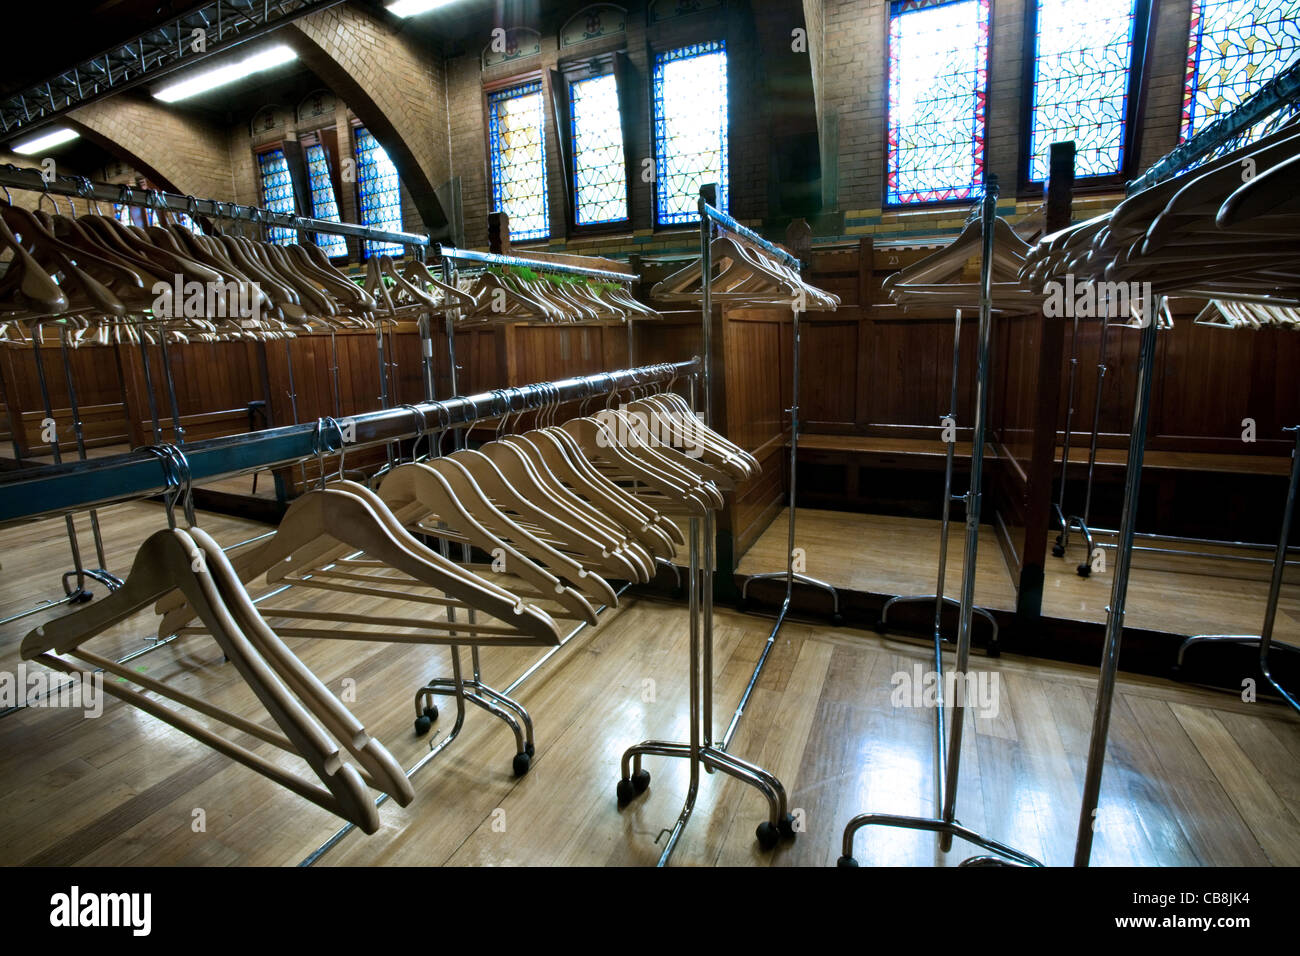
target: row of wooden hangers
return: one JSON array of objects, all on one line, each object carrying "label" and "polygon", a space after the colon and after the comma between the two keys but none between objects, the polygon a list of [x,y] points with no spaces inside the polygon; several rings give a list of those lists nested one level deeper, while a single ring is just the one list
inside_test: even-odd
[{"label": "row of wooden hangers", "polygon": [[515,267],[502,269],[489,269],[464,278],[464,289],[474,298],[474,305],[461,314],[457,324],[476,325],[509,322],[578,323],[659,318],[658,312],[636,300],[625,286],[616,282],[603,282]]},{"label": "row of wooden hangers", "polygon": [[[539,415],[531,431],[498,437],[478,448],[407,462],[387,472],[376,491],[354,481],[336,480],[293,501],[273,537],[231,559],[202,528],[171,526],[150,536],[137,553],[124,586],[86,608],[34,629],[22,643],[22,656],[74,675],[98,668],[120,679],[105,683],[105,691],[145,711],[372,834],[380,825],[369,789],[389,794],[403,806],[413,799],[412,787],[388,751],[284,643],[284,638],[479,646],[556,646],[561,639],[560,619],[596,623],[596,605],[618,603],[609,579],[645,582],[653,578],[657,559],[670,559],[684,542],[672,515],[697,515],[722,506],[721,487],[758,475],[755,458],[700,423],[683,399],[668,390],[555,425],[558,402]],[[97,635],[151,605],[160,616],[159,636],[210,635],[267,711],[273,727],[249,720],[115,662],[87,647]],[[312,775],[294,772],[171,707],[167,700],[303,759]],[[467,544],[495,557],[492,564],[456,564],[431,546],[438,541]],[[305,600],[256,605],[247,588],[262,578],[271,587],[287,584]],[[382,604],[326,610],[310,595],[321,591]],[[160,450],[179,486],[189,487],[183,453],[171,446]],[[420,438],[426,435],[424,412],[414,408]]]},{"label": "row of wooden hangers", "polygon": [[[840,304],[839,297],[818,288],[803,280],[798,271],[742,237],[721,234],[710,241],[710,255],[715,271],[709,283],[710,297],[718,302],[734,306],[751,306],[801,304],[801,311],[834,311]],[[691,263],[657,283],[650,294],[653,299],[674,302],[679,301],[700,302],[703,294],[703,276],[702,259],[696,258]]]},{"label": "row of wooden hangers", "polygon": [[[977,215],[969,221],[954,241],[926,257],[888,276],[882,286],[884,292],[897,304],[905,307],[917,305],[977,310],[981,307],[982,289],[979,281],[984,231],[982,218]],[[1010,313],[1038,311],[1045,297],[1022,286],[1020,277],[1032,248],[1003,218],[997,216],[994,220],[991,296],[993,309]]]},{"label": "row of wooden hangers", "polygon": [[1300,169],[1300,121],[1292,120],[1256,141],[1236,148],[1128,198],[1110,212],[1042,239],[1028,259],[1022,280],[1033,289],[1072,273],[1077,281],[1149,283],[1155,295],[1188,297],[1213,302],[1224,322],[1208,321],[1233,327],[1296,326],[1296,307],[1300,305],[1300,205],[1293,182]]}]

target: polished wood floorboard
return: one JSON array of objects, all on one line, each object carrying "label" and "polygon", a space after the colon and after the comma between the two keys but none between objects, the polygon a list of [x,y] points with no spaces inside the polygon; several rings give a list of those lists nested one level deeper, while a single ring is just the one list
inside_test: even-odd
[{"label": "polished wood floorboard", "polygon": [[[1181,634],[1257,634],[1262,624],[1271,568],[1272,553],[1217,546],[1199,546],[1195,548],[1224,556],[1196,557],[1169,553],[1175,545],[1167,545],[1160,551],[1135,551],[1127,601],[1126,626]],[[836,586],[883,594],[932,594],[935,588],[940,522],[932,520],[799,508],[796,525],[796,546],[805,550],[808,574]],[[1055,618],[1103,623],[1110,598],[1114,550],[1104,550],[1105,568],[1084,579],[1075,572],[1085,548],[1077,536],[1063,558],[1047,557],[1042,614]],[[977,564],[975,602],[991,609],[1014,610],[1015,587],[991,528],[982,527]],[[783,569],[787,538],[786,511],[782,512],[743,558],[738,569],[743,575]],[[1277,640],[1300,642],[1300,567],[1287,567],[1274,633]],[[964,552],[964,524],[950,524],[945,594],[959,599]],[[1229,554],[1266,560],[1245,562],[1228,558]],[[1150,542],[1140,542],[1146,548],[1158,547]]]},{"label": "polished wood floorboard", "polygon": [[[530,774],[512,777],[513,738],[495,717],[471,709],[459,737],[415,777],[416,801],[405,809],[386,802],[377,835],[347,834],[317,865],[648,865],[659,857],[655,839],[677,816],[688,783],[686,762],[650,757],[651,789],[621,812],[613,795],[621,752],[643,738],[685,739],[687,618],[681,605],[633,599],[578,635],[516,693],[536,721],[538,751]],[[110,700],[98,720],[65,709],[27,708],[0,719],[0,864],[163,865],[297,864],[339,829],[338,820],[140,711]],[[766,855],[752,837],[766,807],[758,793],[723,775],[703,776],[695,812],[673,859],[677,865],[829,865],[838,857],[843,826],[858,811],[933,814],[933,709],[894,705],[896,676],[930,668],[924,648],[873,633],[788,622],[782,630],[731,749],[780,775],[805,828],[797,840]],[[1153,680],[1122,678],[1117,692],[1094,863],[1098,865],[1296,865],[1300,854],[1300,721],[1278,706]],[[1058,866],[1071,862],[1093,701],[1096,671],[1006,656],[971,668],[998,677],[997,710],[971,719],[964,746],[959,818],[969,826]],[[414,736],[413,692],[428,677],[450,673],[447,649],[293,638],[288,642],[329,687],[356,695],[348,705],[408,768],[449,730],[455,708],[446,700],[431,739]],[[162,646],[131,665],[237,713],[269,723],[251,693],[205,637]],[[33,582],[52,583],[65,562],[60,521],[0,531],[1,599],[10,607],[30,601]],[[722,610],[715,616],[716,728],[724,728],[770,630],[770,620]],[[970,855],[964,844],[941,855],[931,834],[869,827],[858,836],[855,853],[862,864],[951,865]],[[123,552],[110,569],[121,572],[129,564],[130,542],[163,525],[158,505],[134,504],[106,510],[107,539]],[[542,654],[536,650],[496,648],[482,653],[484,678],[502,689]],[[103,654],[142,647],[155,619],[147,611],[96,644]],[[0,628],[1,670],[12,670],[31,619]],[[204,515],[200,523],[227,545],[259,531],[258,527]],[[330,606],[345,595],[290,594],[277,598]],[[284,767],[296,762],[264,746],[256,748]],[[207,825],[196,833],[197,810]]]}]

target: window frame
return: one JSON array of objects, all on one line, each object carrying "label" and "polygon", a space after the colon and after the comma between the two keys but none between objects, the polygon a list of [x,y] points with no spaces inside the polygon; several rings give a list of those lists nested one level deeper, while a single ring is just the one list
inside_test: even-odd
[{"label": "window frame", "polygon": [[[259,206],[267,209],[262,159],[265,154],[278,151],[284,156],[286,167],[290,180],[290,186],[294,207],[292,215],[300,217],[301,179],[296,173],[290,155],[290,151],[285,148],[286,141],[282,139],[262,144],[253,150],[255,170],[257,181]],[[272,240],[270,230],[274,228],[288,228],[265,225],[264,240],[281,246]],[[295,229],[296,236],[295,243],[301,243],[303,229]]]},{"label": "window frame", "polygon": [[[1075,177],[1075,193],[1111,193],[1126,186],[1135,176],[1139,165],[1140,133],[1144,122],[1146,99],[1151,67],[1150,42],[1155,33],[1157,4],[1152,0],[1134,0],[1134,16],[1126,101],[1121,165],[1117,173],[1105,176]],[[1036,197],[1042,194],[1047,183],[1032,180],[1032,127],[1035,98],[1039,0],[1025,0],[1025,38],[1023,58],[1021,120],[1018,159],[1018,191],[1020,195]]]},{"label": "window frame", "polygon": [[[967,207],[979,199],[987,186],[989,171],[989,115],[991,103],[991,77],[992,55],[995,43],[996,13],[997,0],[989,0],[986,48],[983,135],[983,178],[978,184],[979,195],[966,198],[931,200],[900,203],[891,202],[889,195],[890,155],[889,138],[892,127],[892,115],[890,107],[890,86],[892,70],[892,42],[893,0],[885,0],[884,23],[884,129],[882,157],[882,189],[881,194],[882,210],[893,213],[902,211]],[[943,0],[939,5],[963,0]]]},{"label": "window frame", "polygon": [[551,199],[551,153],[546,141],[552,136],[551,124],[547,119],[546,101],[550,93],[548,71],[539,68],[482,83],[481,104],[483,121],[482,128],[486,166],[487,210],[488,215],[500,211],[494,208],[495,185],[491,136],[491,97],[497,93],[536,82],[541,84],[543,164],[546,181],[544,185],[544,203],[547,213],[547,236],[517,239],[512,230],[510,241],[512,245],[549,244],[551,240],[563,238],[562,234],[558,233],[550,205]]},{"label": "window frame", "polygon": [[[1189,102],[1188,96],[1193,78],[1201,76],[1201,51],[1205,45],[1198,42],[1195,59],[1192,55],[1192,20],[1189,16],[1182,46],[1186,66],[1181,76],[1179,106],[1180,110],[1177,137],[1177,146],[1184,145],[1201,132],[1208,128],[1203,119],[1199,130],[1191,119],[1189,111],[1194,99]],[[1202,6],[1211,0],[1192,0],[1189,13],[1195,12],[1198,5]],[[1288,65],[1294,64],[1300,56],[1298,53]],[[1230,111],[1219,115],[1220,119],[1232,113]]]},{"label": "window frame", "polygon": [[[304,180],[307,199],[311,206],[311,218],[317,218],[311,188],[310,168],[307,157],[307,151],[312,146],[318,145],[325,149],[332,188],[334,192],[335,202],[339,207],[339,221],[343,223],[342,212],[342,183],[337,128],[334,124],[328,124],[300,134],[299,141],[302,151],[304,167]],[[341,256],[329,256],[331,262],[348,262],[351,258],[347,237],[342,237],[346,253]]]},{"label": "window frame", "polygon": [[656,132],[654,78],[657,57],[687,47],[715,43],[720,44],[727,59],[727,109],[726,140],[723,158],[728,175],[726,202],[720,202],[724,213],[730,214],[731,200],[731,173],[735,165],[732,159],[734,86],[736,72],[733,68],[731,44],[723,31],[686,36],[676,34],[669,40],[648,45],[648,74],[643,85],[647,107],[645,121],[651,158],[654,162],[656,177],[650,184],[649,224],[653,232],[698,231],[699,225],[698,214],[688,221],[672,223],[660,223],[659,215],[658,171],[660,167],[659,141]]},{"label": "window frame", "polygon": [[[351,117],[349,124],[349,131],[351,142],[351,156],[356,167],[353,185],[353,195],[358,225],[364,226],[371,225],[364,222],[362,207],[360,164],[357,154],[357,130],[365,129],[373,138],[374,135],[358,117]],[[399,172],[398,177],[398,231],[402,230],[405,224],[405,206],[402,199],[402,184]],[[374,240],[358,239],[358,261],[364,263],[371,257],[367,244]],[[400,252],[382,252],[377,254],[399,259],[409,254],[409,248],[403,245]],[[343,212],[340,208],[340,219]]]},{"label": "window frame", "polygon": [[[551,99],[563,183],[566,235],[570,237],[589,237],[630,233],[635,227],[632,186],[635,167],[632,144],[635,126],[636,93],[626,50],[615,50],[592,56],[562,60],[550,71]],[[627,211],[626,218],[612,222],[581,224],[577,222],[576,154],[573,143],[571,84],[575,82],[612,74],[616,85],[623,145],[623,163]]]}]

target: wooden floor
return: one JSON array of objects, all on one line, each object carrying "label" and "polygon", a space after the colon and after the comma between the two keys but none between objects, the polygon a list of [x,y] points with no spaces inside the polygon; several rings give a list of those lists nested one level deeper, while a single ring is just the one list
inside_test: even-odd
[{"label": "wooden floor", "polygon": [[[1245,562],[1223,558],[1193,558],[1154,552],[1135,552],[1125,619],[1128,626],[1180,634],[1255,634],[1260,630],[1268,591],[1271,554],[1219,547],[1205,550],[1265,558],[1265,562]],[[935,593],[939,521],[800,508],[796,524],[796,546],[806,551],[807,573],[836,586],[877,593],[905,595]],[[1106,568],[1084,579],[1075,572],[1085,548],[1078,538],[1064,558],[1047,557],[1042,614],[1059,619],[1104,622],[1111,592],[1114,551],[1105,550]],[[1015,609],[1015,586],[991,529],[982,527],[977,563],[975,603],[998,611]],[[739,573],[783,570],[787,538],[787,519],[784,510],[740,562]],[[1300,568],[1290,567],[1286,572],[1274,634],[1277,639],[1300,643]],[[963,561],[964,524],[950,524],[945,594],[959,599]]]},{"label": "wooden floor", "polygon": [[[613,794],[621,751],[644,737],[685,738],[687,617],[679,605],[630,601],[566,646],[517,693],[536,721],[538,751],[530,774],[512,778],[513,737],[485,712],[470,712],[460,738],[415,777],[416,801],[406,808],[384,804],[380,833],[347,835],[318,865],[408,864],[645,865],[657,859],[656,836],[677,817],[688,781],[684,762],[650,759],[651,790],[620,813]],[[0,718],[0,864],[297,864],[337,830],[338,820],[137,710],[112,701],[95,721],[67,710],[28,708]],[[806,832],[769,855],[757,850],[752,831],[766,811],[761,797],[736,781],[707,775],[675,865],[826,865],[835,862],[844,823],[858,811],[932,814],[932,709],[893,705],[895,676],[929,664],[917,646],[870,633],[789,623],[783,629],[731,750],[765,765],[783,779]],[[1094,864],[1300,865],[1300,722],[1279,707],[1151,680],[1123,679],[1117,695]],[[966,738],[958,815],[967,825],[1058,866],[1071,861],[1091,714],[1095,671],[1006,657],[975,663],[998,679],[997,714],[973,719]],[[332,689],[355,680],[354,713],[409,767],[430,745],[411,731],[413,691],[425,678],[450,672],[445,650],[298,639],[288,642]],[[264,719],[258,704],[208,640],[196,637],[137,658],[131,665],[237,712]],[[38,585],[55,586],[65,561],[60,521],[0,531],[0,608],[30,605]],[[718,727],[724,727],[771,626],[765,619],[720,610],[715,631]],[[969,854],[961,843],[950,856],[937,853],[933,836],[896,830],[866,830],[859,835],[855,854],[863,864],[952,865]],[[135,542],[163,524],[158,506],[134,503],[105,512],[113,571],[124,571]],[[537,651],[496,649],[484,653],[484,677],[502,688],[539,656]],[[122,654],[141,646],[155,619],[147,612],[95,644],[101,654]],[[0,670],[14,669],[19,641],[42,616],[0,627]],[[226,544],[260,529],[204,515],[200,523]],[[206,832],[193,832],[196,809],[206,816]],[[434,733],[450,726],[448,706]]]}]

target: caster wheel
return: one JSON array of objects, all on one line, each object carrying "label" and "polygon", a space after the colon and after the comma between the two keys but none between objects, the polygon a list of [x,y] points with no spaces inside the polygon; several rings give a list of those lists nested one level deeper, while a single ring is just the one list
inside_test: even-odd
[{"label": "caster wheel", "polygon": [[69,603],[74,604],[83,604],[93,600],[93,593],[85,589],[81,589],[69,596]]},{"label": "caster wheel", "polygon": [[991,658],[996,658],[1000,657],[1000,646],[996,643],[991,643],[987,649],[987,656]]},{"label": "caster wheel", "polygon": [[837,868],[859,868],[859,863],[852,856],[841,856],[837,861]]},{"label": "caster wheel", "polygon": [[685,596],[685,590],[681,587],[674,587],[671,591],[671,598],[676,601],[682,600]]},{"label": "caster wheel", "polygon": [[432,705],[424,708],[422,714],[431,721],[437,720],[439,715],[439,711],[437,707]]},{"label": "caster wheel", "polygon": [[528,742],[525,747],[524,753],[526,753],[530,758],[535,755],[535,747],[534,743]]},{"label": "caster wheel", "polygon": [[1063,546],[1063,535],[1058,533],[1054,540],[1055,546],[1059,547]]},{"label": "caster wheel", "polygon": [[432,721],[429,717],[422,715],[414,720],[414,729],[417,736],[423,736],[430,732]]},{"label": "caster wheel", "polygon": [[618,804],[620,808],[624,807],[632,801],[637,795],[632,781],[628,779],[621,779],[618,783],[616,789]]},{"label": "caster wheel", "polygon": [[883,634],[887,632],[887,623],[882,620],[877,620],[873,626],[874,630],[878,633]]},{"label": "caster wheel", "polygon": [[1091,566],[1085,564],[1077,567],[1077,574],[1080,576],[1086,578],[1091,576]]},{"label": "caster wheel", "polygon": [[760,847],[765,850],[769,850],[776,846],[780,839],[780,830],[768,821],[764,821],[756,827],[755,834]]},{"label": "caster wheel", "polygon": [[844,625],[844,617],[842,613],[836,612],[831,615],[831,624],[836,627]]},{"label": "caster wheel", "polygon": [[643,769],[636,772],[631,779],[631,782],[634,795],[639,795],[649,788],[651,776],[648,770]]},{"label": "caster wheel", "polygon": [[792,814],[786,813],[779,821],[778,828],[782,838],[788,839],[792,839],[797,835],[794,826],[794,818]]},{"label": "caster wheel", "polygon": [[525,752],[520,752],[515,757],[513,761],[513,772],[516,777],[521,777],[529,772],[531,765],[531,756]]},{"label": "caster wheel", "polygon": [[1065,549],[1060,545],[1053,545],[1052,551],[1053,557],[1063,557],[1065,553]]}]

